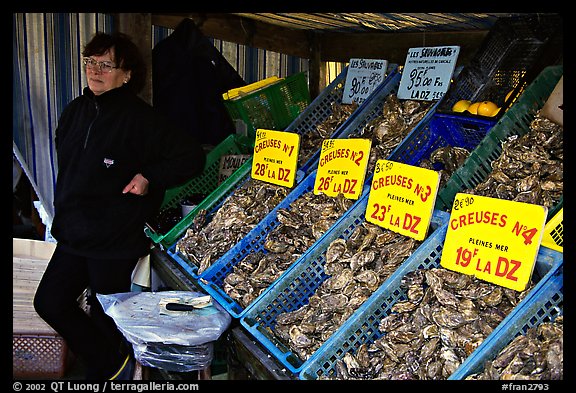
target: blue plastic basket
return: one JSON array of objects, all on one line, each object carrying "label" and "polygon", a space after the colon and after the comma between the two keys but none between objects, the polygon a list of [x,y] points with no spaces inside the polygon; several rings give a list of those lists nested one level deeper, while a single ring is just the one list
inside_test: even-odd
[{"label": "blue plastic basket", "polygon": [[[305,194],[314,190],[314,186],[316,175],[315,171],[308,176],[279,204],[241,240],[208,268],[199,275],[199,283],[202,288],[215,299],[235,318],[241,318],[250,306],[245,308],[232,299],[223,289],[224,284],[224,280],[244,258],[250,254],[258,252],[269,253],[264,247],[268,235],[281,224],[277,217],[277,211],[281,208],[290,209],[290,204]],[[351,207],[349,211],[360,202],[360,198]],[[262,294],[251,303],[255,303],[263,294]],[[364,193],[368,193],[368,188],[364,188]],[[282,280],[282,275],[276,280],[277,281]],[[316,241],[321,242],[323,237]],[[304,254],[299,258],[304,258]],[[292,264],[298,263],[298,260]]]},{"label": "blue plastic basket", "polygon": [[[384,335],[378,328],[380,321],[391,313],[392,306],[398,301],[407,300],[406,292],[400,286],[402,278],[409,272],[419,269],[427,269],[440,267],[440,260],[447,228],[445,226],[442,231],[437,231],[439,236],[434,243],[430,242],[420,247],[416,257],[410,257],[357,311],[336,333],[329,338],[318,353],[300,371],[299,378],[305,380],[314,380],[321,376],[336,376],[336,362],[341,359],[349,352],[353,353],[363,344],[370,344]],[[539,290],[554,276],[563,263],[562,254],[544,247],[540,247],[533,275],[533,281],[538,282],[530,292],[484,341],[469,358],[476,353],[480,353],[494,338],[502,335],[509,321],[515,320],[525,307],[541,297]],[[467,367],[464,362],[452,375],[455,375]],[[430,252],[423,252],[426,248]]]},{"label": "blue plastic basket", "polygon": [[424,159],[428,159],[433,151],[439,148],[448,146],[459,147],[472,151],[481,142],[492,127],[496,124],[496,120],[477,118],[473,118],[463,115],[454,115],[438,113],[434,113],[428,122],[420,122],[418,125],[392,152],[389,159],[395,161],[411,165],[419,165]]},{"label": "blue plastic basket", "polygon": [[[294,373],[298,373],[301,369],[314,360],[317,355],[313,355],[304,362],[283,343],[271,333],[270,329],[274,327],[279,314],[296,310],[308,303],[309,299],[330,276],[324,272],[325,258],[325,253],[331,242],[340,237],[347,239],[351,236],[355,229],[365,221],[365,212],[368,199],[368,193],[325,233],[321,240],[317,242],[288,270],[254,302],[246,310],[240,322],[258,341],[288,369]],[[430,227],[431,231],[427,238],[407,259],[404,264],[413,259],[419,259],[437,256],[436,248],[442,244],[448,223],[449,216],[446,212],[435,211],[432,218]],[[325,342],[315,353],[320,353],[329,343]],[[356,320],[357,310],[348,320]],[[365,303],[370,302],[370,297]]]},{"label": "blue plastic basket", "polygon": [[[463,379],[474,373],[482,372],[486,361],[495,359],[499,352],[507,346],[518,335],[525,334],[531,328],[536,327],[543,322],[552,321],[559,315],[563,315],[563,262],[558,266],[552,267],[549,274],[545,274],[544,277],[530,293],[492,333],[461,365],[448,379]],[[558,257],[557,252],[542,246],[539,257],[543,262],[545,258],[554,263]]]}]

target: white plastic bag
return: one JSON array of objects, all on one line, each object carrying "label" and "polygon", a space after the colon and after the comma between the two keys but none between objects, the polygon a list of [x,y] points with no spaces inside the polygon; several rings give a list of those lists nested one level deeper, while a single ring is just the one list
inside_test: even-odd
[{"label": "white plastic bag", "polygon": [[161,292],[135,292],[106,295],[97,294],[98,299],[107,315],[113,318],[118,328],[132,345],[136,359],[143,365],[165,369],[169,371],[184,372],[203,369],[210,365],[213,353],[213,344],[230,325],[231,317],[220,305],[214,302],[209,306],[188,311],[166,312],[165,302],[187,303],[193,298],[207,296],[203,293],[184,291],[163,291]]}]

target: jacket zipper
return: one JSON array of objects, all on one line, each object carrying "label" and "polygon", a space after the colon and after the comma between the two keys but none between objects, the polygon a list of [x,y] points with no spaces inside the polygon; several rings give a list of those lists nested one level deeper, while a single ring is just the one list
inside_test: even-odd
[{"label": "jacket zipper", "polygon": [[86,136],[84,144],[84,150],[87,146],[87,144],[92,127],[99,114],[99,107],[98,102],[95,102],[96,114],[93,119],[89,125]]}]

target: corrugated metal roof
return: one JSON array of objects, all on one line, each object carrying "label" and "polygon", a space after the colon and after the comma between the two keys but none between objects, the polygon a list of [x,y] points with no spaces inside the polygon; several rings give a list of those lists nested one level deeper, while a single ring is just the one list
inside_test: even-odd
[{"label": "corrugated metal roof", "polygon": [[522,15],[517,13],[234,13],[236,15],[266,23],[292,29],[338,32],[387,32],[453,31],[482,30],[489,30],[498,18],[515,15]]}]

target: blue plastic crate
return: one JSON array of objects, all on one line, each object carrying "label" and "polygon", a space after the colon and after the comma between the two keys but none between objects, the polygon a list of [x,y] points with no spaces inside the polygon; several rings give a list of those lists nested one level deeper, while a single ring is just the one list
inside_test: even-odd
[{"label": "blue plastic crate", "polygon": [[[378,329],[380,321],[391,313],[392,306],[398,301],[407,300],[406,292],[400,288],[401,279],[409,272],[419,269],[439,268],[447,226],[441,231],[437,231],[439,236],[434,243],[429,243],[419,251],[418,256],[412,257],[399,268],[395,272],[360,308],[323,346],[319,352],[300,371],[299,378],[305,380],[314,380],[321,376],[336,376],[336,362],[344,357],[347,352],[355,353],[362,344],[370,344],[385,334]],[[530,292],[473,353],[480,352],[494,337],[500,335],[507,321],[515,318],[525,305],[533,302],[535,298],[539,298],[538,291],[552,275],[553,277],[562,264],[562,254],[544,247],[540,247],[533,275],[533,281],[538,282]],[[453,375],[455,375],[465,366],[463,362]],[[426,248],[430,252],[423,252]]]},{"label": "blue plastic crate", "polygon": [[[352,208],[325,233],[321,240],[317,242],[279,279],[262,294],[245,312],[240,322],[256,339],[290,371],[297,373],[316,358],[313,354],[307,361],[303,361],[288,347],[272,334],[269,329],[274,327],[279,314],[296,310],[308,303],[309,299],[316,291],[330,276],[324,272],[325,258],[325,253],[331,242],[340,237],[347,239],[351,236],[355,229],[365,221],[365,212],[369,194],[365,194]],[[435,211],[431,222],[429,235],[403,264],[415,258],[419,260],[429,256],[431,252],[433,257],[437,255],[436,248],[443,243],[448,222],[449,216],[446,212]],[[315,353],[321,352],[329,343],[325,342]],[[358,309],[348,320],[354,320]],[[365,303],[370,302],[371,296]]]},{"label": "blue plastic crate", "polygon": [[496,120],[469,117],[465,115],[454,115],[439,113],[434,113],[428,122],[420,122],[417,127],[413,130],[391,154],[389,159],[395,161],[417,166],[425,159],[429,158],[432,152],[439,148],[448,146],[459,147],[472,151],[485,137],[492,127],[496,124]]},{"label": "blue plastic crate", "polygon": [[[185,271],[191,277],[195,279],[199,278],[198,267],[183,255],[176,252],[176,244],[185,234],[187,228],[192,224],[195,217],[203,209],[208,211],[207,217],[208,221],[221,206],[226,198],[230,196],[247,181],[251,178],[252,157],[250,158],[224,182],[202,201],[193,212],[184,218],[178,225],[180,236],[170,243],[164,245],[168,253]],[[293,132],[302,135],[312,131],[332,114],[332,103],[341,103],[348,68],[347,67],[286,127],[285,131]],[[316,169],[321,147],[320,145],[317,150],[298,170],[296,184],[300,183],[309,174]],[[387,77],[377,88],[381,89],[388,84],[396,85],[396,90],[399,82],[397,64],[388,64]],[[334,136],[352,119],[369,104],[373,93],[367,100],[363,102],[345,122],[334,131]]]},{"label": "blue plastic crate", "polygon": [[[303,195],[314,190],[314,186],[316,175],[315,171],[308,176],[279,204],[261,221],[239,242],[203,272],[199,276],[199,283],[202,288],[214,298],[235,318],[241,318],[250,306],[245,308],[232,299],[223,289],[224,280],[244,258],[250,254],[261,251],[266,254],[269,252],[264,248],[268,235],[281,224],[276,215],[279,208],[283,208],[290,209],[290,204]],[[361,198],[358,199],[348,211],[352,210],[354,206],[358,204]],[[367,193],[369,188],[365,188],[363,192]],[[258,297],[251,303],[253,304],[260,298]],[[316,241],[321,242],[323,237]],[[277,280],[281,280],[282,274]],[[304,258],[304,254],[299,258]],[[298,260],[292,264],[298,263]]]},{"label": "blue plastic crate", "polygon": [[[526,298],[514,310],[492,333],[461,365],[450,377],[451,380],[465,379],[469,375],[483,371],[486,361],[495,359],[499,352],[507,346],[518,335],[525,334],[530,328],[537,327],[541,322],[552,321],[559,315],[563,315],[563,262],[559,265],[551,268],[550,273],[544,276]],[[538,258],[556,262],[559,257],[557,252],[543,246]]]}]

